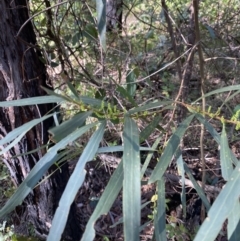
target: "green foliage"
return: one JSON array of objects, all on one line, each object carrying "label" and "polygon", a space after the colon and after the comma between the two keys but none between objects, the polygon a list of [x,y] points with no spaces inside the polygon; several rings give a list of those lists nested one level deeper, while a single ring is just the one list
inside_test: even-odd
[{"label": "green foliage", "polygon": [[106,51],[106,0],[100,1],[96,0],[97,19],[98,26],[98,30],[100,38],[100,43],[104,51]]},{"label": "green foliage", "polygon": [[[67,185],[63,194],[59,202],[59,205],[56,211],[56,213],[52,222],[52,226],[49,234],[47,240],[51,241],[52,240],[60,240],[66,224],[69,211],[72,203],[79,189],[83,183],[85,178],[86,171],[85,166],[87,162],[92,160],[97,152],[99,144],[102,139],[105,128],[106,123],[102,122],[95,133],[93,134],[83,152],[81,155],[73,173],[68,181]],[[55,230],[59,230],[58,234]]]},{"label": "green foliage", "polygon": [[237,122],[235,129],[238,130],[240,129],[240,121],[239,123],[240,117],[240,105],[238,105],[234,108],[234,112],[233,115],[231,119],[232,121]]},{"label": "green foliage", "polygon": [[173,82],[170,81],[171,77],[169,73],[168,72],[164,72],[162,78],[162,94],[166,96],[166,97],[170,97],[170,94],[175,90],[175,86]]},{"label": "green foliage", "polygon": [[231,157],[231,151],[229,148],[228,142],[227,135],[225,127],[225,123],[223,123],[223,127],[222,132],[220,144],[221,147],[220,152],[220,159],[222,174],[223,178],[227,181],[230,180],[230,177],[232,173],[233,169]]},{"label": "green foliage", "polygon": [[[238,186],[239,188],[240,182],[240,174],[239,170],[240,166],[240,161],[232,173],[229,180],[213,204],[208,213],[208,216],[203,223],[200,228],[194,240],[194,241],[207,240],[214,240],[221,229],[225,219],[229,217],[233,211],[238,215],[239,214],[234,211],[238,211],[238,206],[236,210],[232,209],[236,207],[228,204],[231,203],[239,202],[239,198],[240,192]],[[237,223],[235,223],[235,227],[231,228],[234,230],[238,228]]]},{"label": "green foliage", "polygon": [[36,238],[32,237],[28,237],[16,235],[14,235],[11,237],[11,241],[40,241]]},{"label": "green foliage", "polygon": [[123,140],[124,144],[123,161],[123,169],[124,173],[123,186],[123,210],[124,232],[125,238],[128,240],[140,240],[139,237],[141,199],[140,182],[141,184],[140,175],[140,159],[139,136],[139,132],[136,123],[128,116],[126,116],[124,122]]},{"label": "green foliage", "polygon": [[[94,225],[100,216],[108,213],[121,190],[123,195],[123,217],[120,222],[123,222],[125,240],[139,240],[139,233],[143,227],[140,223],[141,211],[141,185],[144,176],[148,176],[147,184],[156,183],[157,194],[152,197],[153,211],[149,217],[155,228],[155,240],[167,240],[167,237],[186,241],[185,235],[192,238],[196,234],[194,241],[202,240],[214,241],[227,218],[229,223],[228,228],[229,238],[234,237],[234,241],[239,239],[239,192],[240,178],[239,173],[240,163],[229,148],[227,133],[225,127],[226,123],[235,124],[238,130],[240,111],[237,104],[231,119],[220,111],[240,92],[240,84],[228,86],[207,93],[204,97],[217,96],[230,92],[229,96],[224,101],[222,106],[216,108],[211,104],[207,112],[203,112],[198,104],[202,97],[198,99],[192,104],[171,101],[172,94],[179,88],[179,83],[173,81],[174,75],[167,70],[157,76],[155,82],[148,76],[151,72],[159,69],[168,54],[168,36],[164,26],[165,22],[160,4],[155,2],[125,1],[126,20],[131,20],[121,38],[115,33],[106,33],[106,1],[73,1],[51,9],[52,14],[56,12],[54,22],[48,25],[49,18],[40,0],[30,2],[32,14],[37,14],[33,21],[39,34],[38,41],[44,57],[42,61],[52,67],[63,68],[55,79],[56,91],[45,89],[48,96],[1,102],[0,107],[35,105],[50,103],[58,103],[65,116],[64,122],[49,130],[54,144],[37,163],[0,212],[0,218],[19,206],[53,164],[66,161],[66,156],[79,159],[59,202],[47,241],[60,240],[66,223],[70,207],[79,189],[83,185],[86,173],[86,164],[99,153],[123,152],[123,158],[112,175],[93,212],[86,225],[82,240],[88,241],[93,240],[96,234]],[[211,205],[204,191],[195,178],[187,165],[179,148],[185,136],[196,120],[203,124],[208,133],[220,147],[221,172],[226,184],[223,190]],[[178,173],[181,177],[182,185],[181,200],[185,217],[186,215],[186,194],[184,183],[187,175],[206,209],[208,215],[197,233],[192,234],[183,224],[171,223],[166,225],[165,219],[168,200],[165,196],[165,183],[164,176],[174,157],[177,161]],[[200,14],[203,19],[206,13],[209,19],[208,25],[202,23],[201,28],[208,44],[207,54],[216,45],[223,46],[226,42],[220,39],[217,43],[214,24],[220,8],[231,11],[235,6],[228,7],[228,0],[219,5],[217,1],[201,1]],[[32,128],[47,119],[59,114],[53,113],[31,121],[17,128],[0,140],[2,148],[0,153],[5,154]],[[173,108],[173,104],[186,107],[189,111],[187,117],[172,130],[171,136],[164,142],[162,136],[170,131],[163,126],[164,119],[162,113]],[[180,26],[187,19],[189,0],[167,1],[171,16],[175,27],[184,33],[185,29]],[[113,141],[111,146],[99,147],[109,123],[115,128],[119,127],[123,128],[123,146],[117,146],[117,140]],[[87,140],[86,145],[72,152],[68,145],[83,137]],[[148,167],[154,151],[158,150],[161,157],[149,173]],[[223,123],[222,132],[219,136],[215,126],[209,122],[210,118],[219,123]],[[142,147],[156,130],[158,135],[150,147]],[[148,151],[146,159],[141,164],[141,151]],[[168,67],[173,65],[172,60],[166,59]],[[61,83],[65,83],[64,90],[60,91]],[[157,89],[157,84],[161,82],[161,90]],[[227,12],[223,12],[221,16],[226,17]],[[239,30],[237,26],[230,26],[234,29]],[[144,88],[142,93],[138,88]],[[143,87],[138,83],[145,83]],[[219,20],[220,25],[224,20]],[[182,40],[178,40],[180,46]],[[231,202],[235,205],[227,205]],[[138,18],[134,17],[137,12]]]},{"label": "green foliage", "polygon": [[3,241],[7,241],[11,240],[12,236],[13,238],[14,233],[13,229],[15,228],[13,226],[9,227],[6,225],[7,223],[6,221],[2,221],[4,222],[0,224],[0,240]]},{"label": "green foliage", "polygon": [[[159,107],[163,107],[169,102],[156,102],[134,108],[123,114],[124,124],[123,139],[124,143],[123,152],[123,160],[113,174],[90,219],[87,226],[82,240],[92,240],[95,235],[93,228],[93,224],[100,215],[108,212],[111,206],[123,185],[123,191],[124,197],[123,204],[125,235],[130,237],[131,240],[137,240],[139,235],[137,230],[140,225],[140,212],[141,208],[140,203],[140,154],[139,135],[137,127],[134,121],[129,115],[134,115],[139,112]],[[54,163],[62,158],[62,154],[57,154],[57,151],[63,148],[70,142],[75,140],[88,131],[100,123],[96,121],[91,124],[84,124],[84,120],[94,112],[96,104],[102,106],[102,101],[89,99],[79,96],[79,99],[83,100],[91,111],[86,111],[80,115],[78,114],[71,119],[79,118],[79,125],[73,127],[73,123],[69,120],[52,130],[52,134],[57,138],[57,142],[35,166],[13,196],[9,200],[5,206],[0,212],[1,217],[12,210],[23,201],[26,196],[34,187],[48,168]],[[159,230],[167,230],[171,233],[173,232],[170,226],[164,229],[165,223],[164,215],[165,207],[164,182],[162,178],[174,154],[177,150],[181,140],[188,127],[193,120],[195,116],[204,123],[209,132],[220,144],[224,151],[229,150],[227,154],[223,153],[222,159],[227,160],[232,158],[231,152],[228,148],[224,131],[221,138],[204,118],[199,114],[193,114],[181,123],[167,143],[166,147],[149,180],[149,183],[158,182],[158,199],[154,220],[157,232],[155,235],[161,235],[166,236]],[[89,160],[93,159],[96,154],[105,129],[105,124],[104,122],[97,127],[81,155],[75,170],[69,181],[61,200],[53,221],[48,240],[60,240],[61,234],[65,225],[70,206],[75,196],[77,191],[84,181],[85,165]],[[240,193],[236,191],[239,185],[239,162],[234,170],[229,173],[227,178],[228,182],[208,212],[208,217],[200,228],[195,240],[202,240],[203,235],[208,238],[207,240],[214,240],[224,221],[232,212],[232,206],[227,205],[230,201],[237,201]],[[192,181],[202,200],[209,210],[209,204],[201,189],[195,181],[186,165],[184,164],[185,171]],[[16,129],[0,141],[5,143],[19,135],[19,130]],[[70,133],[60,136],[57,134],[62,125],[72,127]],[[43,120],[43,118],[26,123],[27,129]],[[11,103],[14,104],[25,103],[25,99]],[[178,231],[187,232],[180,224]],[[62,98],[62,100],[71,100],[76,103],[75,99],[71,99],[67,97]],[[110,148],[105,148],[106,152],[113,150]],[[6,102],[1,102],[0,106],[4,106]],[[222,173],[225,169],[225,165],[222,165]],[[36,99],[41,103],[43,98]],[[77,102],[80,106],[84,102]],[[58,239],[55,231],[58,230]],[[108,116],[102,114],[107,119]],[[102,112],[106,111],[103,107]],[[231,160],[235,163],[235,159]],[[225,207],[224,210],[220,207]]]},{"label": "green foliage", "polygon": [[198,230],[194,230],[194,232],[190,232],[181,222],[179,225],[175,223],[169,223],[171,224],[167,224],[166,227],[167,234],[170,239],[176,239],[180,241],[185,241],[187,236],[188,237],[192,239],[190,240],[193,240],[194,236],[197,231]]}]

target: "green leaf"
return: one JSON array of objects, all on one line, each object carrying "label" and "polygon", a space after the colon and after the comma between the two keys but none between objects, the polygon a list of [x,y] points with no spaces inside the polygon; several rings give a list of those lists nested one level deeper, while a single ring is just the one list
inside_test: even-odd
[{"label": "green leaf", "polygon": [[122,187],[123,177],[123,162],[121,161],[117,168],[114,172],[112,176],[106,187],[104,192],[101,197],[96,207],[87,224],[86,227],[85,231],[82,237],[81,241],[91,241],[94,239],[95,235],[94,225],[97,219],[102,215],[108,213],[111,207]]},{"label": "green leaf", "polygon": [[155,31],[152,29],[151,29],[145,34],[144,39],[151,39],[152,38],[153,39],[155,35]]},{"label": "green leaf", "polygon": [[141,233],[144,229],[145,230],[146,227],[152,224],[152,220],[149,221],[140,226],[140,231]]},{"label": "green leaf", "polygon": [[[54,115],[52,114],[46,116],[36,119],[35,119],[27,123],[26,123],[10,132],[2,139],[0,140],[0,144],[1,146],[7,143],[9,143],[13,140],[17,138],[19,136],[24,136],[31,128],[45,120]],[[11,146],[10,148],[15,145],[16,143],[13,145],[11,143],[10,147]],[[7,150],[6,147],[4,152],[6,152],[9,148]],[[2,155],[3,153],[3,149],[1,153]]]},{"label": "green leaf", "polygon": [[79,44],[82,38],[83,37],[82,32],[77,31],[77,32],[73,34],[71,41],[72,41],[72,45],[75,46],[77,44]]},{"label": "green leaf", "polygon": [[[186,199],[185,182],[185,175],[184,164],[181,152],[179,156],[180,157],[176,157],[177,159],[177,163],[178,173],[181,177],[182,186],[181,199],[182,206],[183,212],[183,217],[186,218]],[[180,150],[179,151],[180,153]]]},{"label": "green leaf", "polygon": [[96,0],[97,19],[97,22],[98,26],[97,26],[100,38],[100,43],[103,50],[106,51],[106,0]]},{"label": "green leaf", "polygon": [[225,99],[222,105],[226,104],[228,102],[232,99],[237,95],[240,93],[240,90],[239,90],[235,92]]},{"label": "green leaf", "polygon": [[195,241],[201,241],[205,240],[210,241],[214,241],[222,227],[223,224],[226,219],[231,213],[233,211],[234,205],[230,205],[235,203],[239,200],[240,192],[240,161],[232,173],[232,174],[229,181],[227,182],[225,186],[222,190],[213,204],[211,208],[208,213],[208,217],[205,219],[198,232],[194,240]]},{"label": "green leaf", "polygon": [[73,201],[79,189],[84,181],[86,172],[84,168],[85,168],[85,164],[89,161],[93,159],[98,149],[100,141],[101,141],[103,136],[106,124],[106,121],[104,121],[90,139],[81,156],[79,159],[74,171],[71,176],[63,193],[59,203],[59,207],[57,209],[53,219],[51,228],[47,240],[50,241],[54,240],[56,241],[61,240],[61,236],[64,230],[67,220],[70,208]]},{"label": "green leaf", "polygon": [[23,182],[22,182],[13,195],[7,202],[4,207],[0,210],[0,217],[4,216],[8,213],[15,209],[15,207],[21,204],[25,197],[29,194],[40,179],[43,175],[50,167],[53,163],[57,162],[59,159],[63,157],[64,153],[62,154],[57,154],[58,150],[64,148],[68,143],[73,141],[75,140],[85,133],[91,128],[95,126],[98,123],[92,123],[81,128],[69,135],[51,148],[36,164]]},{"label": "green leaf", "polygon": [[0,151],[0,155],[4,154],[5,153],[11,149],[13,147],[24,137],[26,133],[24,133],[20,134],[17,138],[16,136],[16,140],[15,138],[14,141],[5,148],[2,149],[2,151]]},{"label": "green leaf", "polygon": [[60,63],[58,62],[51,61],[50,64],[50,66],[54,68],[60,65]]},{"label": "green leaf", "polygon": [[221,140],[220,136],[210,123],[209,123],[207,119],[205,119],[202,115],[198,114],[196,114],[196,118],[200,121],[209,132],[217,143],[220,144],[220,140]]},{"label": "green leaf", "polygon": [[107,107],[108,103],[104,102],[101,100],[85,96],[80,96],[80,99],[84,104],[89,105],[93,107],[97,107],[97,108],[102,106],[102,102],[103,102],[105,107]]},{"label": "green leaf", "polygon": [[155,235],[156,241],[167,241],[166,228],[166,222],[165,217],[166,219],[165,206],[165,202],[166,204],[165,197],[165,181],[163,177],[157,182],[158,192],[157,209],[157,213],[154,219]]},{"label": "green leaf", "polygon": [[88,112],[80,113],[75,115],[75,116],[68,120],[64,122],[60,125],[53,128],[49,130],[49,133],[53,135],[53,140],[56,142],[58,142],[64,138],[79,127],[81,127],[85,122],[87,117],[88,117],[93,113],[90,111]]},{"label": "green leaf", "polygon": [[228,240],[231,241],[239,241],[240,239],[240,203],[238,199],[234,204],[233,202],[233,208],[229,216],[228,217],[228,224],[227,228]]},{"label": "green leaf", "polygon": [[[120,152],[124,151],[124,147],[122,146],[111,146],[107,147],[102,147],[98,149],[98,153],[103,153],[116,152]],[[156,150],[150,147],[140,147],[140,151],[152,151],[152,152]]]},{"label": "green leaf", "polygon": [[45,144],[47,145],[42,145],[37,148],[30,151],[15,155],[16,156],[12,156],[12,158],[16,158],[16,157],[28,155],[33,153],[38,152],[43,149],[47,148],[49,145],[50,144]]},{"label": "green leaf", "polygon": [[[198,114],[196,114],[196,118],[202,123],[212,136],[216,142],[220,145],[221,139],[220,135],[217,132],[208,121],[204,118],[203,117],[202,115]],[[238,164],[238,160],[235,156],[231,150],[230,151],[231,159],[234,164],[236,165]]]},{"label": "green leaf", "polygon": [[124,87],[118,85],[116,90],[120,93],[121,96],[127,100],[132,104],[135,106],[137,106],[136,102],[135,101],[132,96],[128,93],[128,91],[123,88]]},{"label": "green leaf", "polygon": [[83,30],[83,34],[87,39],[91,40],[96,41],[98,37],[98,33],[94,25],[90,24],[87,24]]},{"label": "green leaf", "polygon": [[238,110],[239,112],[240,108],[240,105],[238,105],[240,104],[236,105],[233,111],[234,114],[236,114]]},{"label": "green leaf", "polygon": [[[76,97],[75,95],[71,97],[65,96],[58,94],[53,91],[43,87],[40,88],[42,88],[50,95],[54,97],[59,100],[59,97],[62,101],[75,102],[73,103],[79,102],[79,103],[83,102],[84,104],[89,105],[93,107],[100,107],[102,106],[102,102],[105,104],[103,105],[107,107],[107,103],[102,101],[102,100],[97,99],[86,96],[80,96]],[[45,102],[43,103],[47,103],[49,102]],[[29,99],[31,99],[30,97]]]},{"label": "green leaf", "polygon": [[144,111],[157,108],[162,108],[166,105],[172,104],[174,102],[170,101],[156,101],[149,103],[139,107],[136,107],[132,109],[127,112],[129,114],[133,114],[135,113]]},{"label": "green leaf", "polygon": [[[112,225],[109,227],[113,228],[117,226],[118,225],[123,223],[123,217],[122,217],[120,218],[119,218],[117,222],[116,222]],[[145,202],[145,203],[141,205],[141,210],[151,203],[151,201],[149,201]],[[143,225],[141,226],[140,227],[140,232],[143,230],[145,229],[143,228],[147,226]],[[151,220],[150,222],[152,222]]]},{"label": "green leaf", "polygon": [[144,128],[140,134],[140,143],[144,141],[151,135],[154,130],[159,124],[161,119],[162,119],[161,115],[158,114],[158,115],[154,117],[150,124]]},{"label": "green leaf", "polygon": [[98,99],[103,100],[107,95],[106,90],[104,88],[100,88],[96,91],[95,96],[95,98]]},{"label": "green leaf", "polygon": [[209,210],[211,206],[203,190],[198,184],[194,178],[191,171],[186,164],[187,163],[184,163],[184,167],[185,171],[192,183],[194,187],[197,192],[203,203],[206,208],[207,212]]},{"label": "green leaf", "polygon": [[170,139],[160,159],[152,173],[151,177],[150,175],[149,183],[152,183],[158,180],[160,180],[166,170],[172,159],[174,154],[175,153],[186,130],[189,126],[191,122],[195,115],[191,115],[187,118],[181,123]]},{"label": "green leaf", "polygon": [[[145,160],[141,170],[141,180],[144,175],[145,171],[146,171],[152,157],[154,153],[155,152],[152,152],[148,154]],[[151,149],[154,150],[156,150],[161,139],[162,139],[162,135],[160,135],[155,141]],[[141,148],[140,146],[140,150],[141,152]]]},{"label": "green leaf", "polygon": [[55,96],[43,96],[39,97],[35,97],[27,98],[23,99],[15,100],[0,102],[0,107],[4,107],[19,106],[25,106],[34,105],[50,103],[57,103],[65,101],[66,100],[61,97]]},{"label": "green leaf", "polygon": [[61,118],[60,117],[59,113],[55,112],[54,111],[53,117],[55,126],[59,126],[60,125],[59,122]]},{"label": "green leaf", "polygon": [[134,70],[129,70],[127,73],[126,81],[127,85],[127,92],[128,92],[130,96],[134,97],[136,90],[136,83],[134,83],[136,80],[136,76],[134,72]]},{"label": "green leaf", "polygon": [[[63,155],[64,154],[57,154],[54,152],[52,152],[47,155],[47,153],[44,157],[39,160],[39,161],[32,170],[27,177],[21,184],[16,191],[11,197],[0,211],[0,215],[1,219],[3,217],[15,209],[15,207],[21,204],[24,199],[29,194],[40,179],[53,163],[57,162]],[[46,160],[45,156],[49,159]]]},{"label": "green leaf", "polygon": [[132,240],[136,241],[139,240],[140,215],[141,203],[141,195],[140,171],[140,162],[139,139],[139,135],[138,128],[134,121],[130,117],[126,116],[124,121],[123,140],[124,145],[123,162],[124,177],[123,184],[123,212],[124,228],[124,232],[125,240]]},{"label": "green leaf", "polygon": [[212,39],[216,39],[215,30],[210,26],[206,24],[203,25],[207,28],[207,29],[210,35],[210,36]]},{"label": "green leaf", "polygon": [[76,90],[70,81],[66,81],[66,83],[68,87],[76,98],[79,99],[79,96]]},{"label": "green leaf", "polygon": [[232,173],[233,169],[231,158],[231,151],[229,148],[227,136],[225,128],[225,124],[223,122],[222,135],[221,133],[220,150],[220,158],[221,170],[223,178],[227,181],[228,181]]},{"label": "green leaf", "polygon": [[210,92],[199,98],[195,101],[192,103],[195,103],[202,99],[204,97],[209,97],[209,96],[225,92],[229,91],[240,90],[240,85],[231,85],[233,86],[229,86],[221,88],[218,89]]},{"label": "green leaf", "polygon": [[[41,87],[47,94],[51,96],[55,96],[61,98],[66,101],[70,102],[74,102],[75,100],[76,99],[71,99],[70,97],[63,95],[57,93],[50,89],[46,88],[42,86]],[[76,98],[75,95],[74,97]]]}]

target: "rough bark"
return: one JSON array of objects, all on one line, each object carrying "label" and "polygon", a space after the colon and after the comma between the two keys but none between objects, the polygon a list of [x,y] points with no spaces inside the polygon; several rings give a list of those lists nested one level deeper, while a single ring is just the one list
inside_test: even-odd
[{"label": "rough bark", "polygon": [[[40,53],[38,49],[34,47],[36,40],[32,25],[30,22],[24,27],[18,37],[16,35],[22,25],[28,18],[28,8],[26,0],[2,0],[0,3],[1,14],[0,15],[0,101],[11,100],[46,95],[40,86],[47,86],[48,81],[45,66],[40,60]],[[19,214],[19,222],[15,225],[20,225],[24,223],[23,216],[32,223],[38,236],[44,239],[48,233],[51,222],[60,197],[64,189],[69,176],[68,167],[66,164],[61,171],[62,173],[57,172],[36,188],[32,192],[27,198],[21,207],[16,209]],[[17,186],[22,182],[35,164],[44,154],[44,150],[28,155],[18,156],[36,148],[47,142],[48,136],[47,131],[52,124],[52,120],[47,120],[30,131],[27,134],[16,146],[3,156],[3,160],[10,172],[13,183]],[[8,133],[12,130],[31,120],[42,116],[52,109],[52,104],[44,105],[21,107],[0,108],[0,138],[4,137]],[[81,235],[74,216],[75,212],[75,206],[72,206],[70,216],[71,221],[67,225],[64,236],[68,239],[79,240]]]},{"label": "rough bark", "polygon": [[123,30],[122,29],[122,16],[123,0],[107,0],[106,12],[107,18],[107,29],[108,31],[112,31],[115,29],[119,31]]}]

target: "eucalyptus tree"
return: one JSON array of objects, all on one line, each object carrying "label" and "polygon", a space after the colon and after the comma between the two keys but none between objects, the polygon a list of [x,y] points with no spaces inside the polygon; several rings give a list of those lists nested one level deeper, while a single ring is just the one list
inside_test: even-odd
[{"label": "eucalyptus tree", "polygon": [[109,31],[112,31],[114,28],[120,30],[122,29],[122,22],[123,4],[123,0],[107,0],[106,8],[107,24],[106,23],[108,32]]}]

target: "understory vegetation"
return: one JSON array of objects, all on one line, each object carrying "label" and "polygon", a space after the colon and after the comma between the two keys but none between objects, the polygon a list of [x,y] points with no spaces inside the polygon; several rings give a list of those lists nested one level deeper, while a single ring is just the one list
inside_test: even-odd
[{"label": "understory vegetation", "polygon": [[[75,202],[78,208],[77,214],[83,241],[98,240],[114,240],[201,241],[240,240],[240,205],[239,201],[240,189],[240,138],[239,134],[240,124],[240,9],[238,0],[205,1],[173,0],[152,0],[148,1],[132,0],[123,1],[122,9],[122,29],[115,25],[110,31],[106,24],[108,12],[105,1],[91,0],[81,1],[31,0],[29,4],[31,20],[37,37],[38,44],[35,48],[41,52],[41,61],[46,65],[49,81],[49,88],[42,87],[49,95],[1,102],[0,107],[39,105],[50,103],[56,104],[51,113],[29,122],[17,128],[0,140],[1,156],[15,145],[32,128],[49,118],[53,118],[55,124],[49,131],[49,142],[42,148],[46,148],[46,153],[36,164],[19,187],[12,187],[6,166],[0,165],[0,187],[1,205],[0,216],[3,221],[0,227],[0,240],[23,240],[11,225],[16,225],[14,210],[40,182],[44,182],[43,175],[54,164],[59,171],[68,162],[71,174],[49,229],[48,241],[60,240],[66,224],[71,204]],[[34,228],[29,223],[29,231],[20,234],[34,237]]]}]

